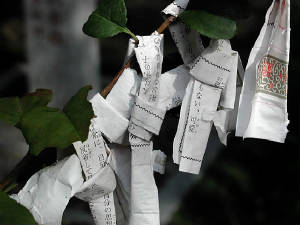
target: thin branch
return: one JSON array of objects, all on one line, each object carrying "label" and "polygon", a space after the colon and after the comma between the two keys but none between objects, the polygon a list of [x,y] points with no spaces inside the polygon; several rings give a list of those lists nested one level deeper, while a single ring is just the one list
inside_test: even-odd
[{"label": "thin branch", "polygon": [[163,33],[166,28],[174,21],[176,20],[176,17],[175,16],[171,16],[167,18],[161,25],[157,30],[157,31],[159,34]]},{"label": "thin branch", "polygon": [[111,90],[114,86],[125,69],[130,67],[130,65],[132,60],[131,57],[128,61],[121,69],[113,79],[101,92],[101,96],[106,97]]}]

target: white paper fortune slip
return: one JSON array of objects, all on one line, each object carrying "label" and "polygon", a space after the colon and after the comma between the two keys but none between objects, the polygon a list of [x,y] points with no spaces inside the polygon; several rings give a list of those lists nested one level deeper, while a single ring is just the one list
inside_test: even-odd
[{"label": "white paper fortune slip", "polygon": [[152,133],[158,134],[166,111],[158,107],[158,102],[163,54],[163,35],[154,32],[152,35],[139,37],[139,43],[135,50],[136,57],[142,72],[142,79],[139,91],[136,97],[132,111],[130,125],[128,129],[130,133],[129,140],[132,152],[131,163],[131,211],[129,221],[129,225],[138,225],[142,224],[149,225],[159,225],[159,209],[158,192],[153,175],[153,167],[152,154],[153,146],[150,140]]},{"label": "white paper fortune slip", "polygon": [[290,0],[274,0],[272,4],[266,13],[265,22],[250,54],[245,73],[244,84],[241,95],[238,114],[236,132],[236,136],[259,138],[282,143],[284,142],[288,131],[287,126],[289,122],[287,111],[287,85],[290,39]]},{"label": "white paper fortune slip", "polygon": [[31,177],[21,191],[16,195],[12,195],[11,197],[24,206],[31,212],[38,224],[49,225],[60,225],[62,220],[63,213],[70,199],[79,189],[83,183],[82,171],[78,157],[74,154],[53,165],[40,170]]},{"label": "white paper fortune slip", "polygon": [[[124,224],[128,224],[130,214],[131,194],[131,153],[129,147],[115,144],[110,144],[112,155],[112,165],[116,174],[117,182],[116,194],[119,201],[122,212],[117,213],[117,221],[120,221],[119,215],[124,214]],[[184,95],[186,86],[190,78],[188,70],[185,66],[180,66],[165,73],[160,76],[160,82],[158,102],[157,104],[159,108],[165,111],[181,104],[182,99]],[[154,150],[151,155],[147,156],[149,160],[146,167],[151,167],[151,163],[155,172],[164,173],[166,157],[163,152]],[[131,123],[131,128],[130,129],[133,133],[137,133],[141,139],[148,140],[152,137],[152,134],[143,128]],[[143,214],[134,217],[135,221],[131,220],[131,223],[140,223],[138,222],[148,220],[153,221],[153,215],[147,216]],[[132,80],[131,77],[126,78],[127,74],[123,74],[120,78],[118,82],[121,82],[121,78]],[[148,193],[157,193],[156,188],[152,183],[153,191]],[[153,203],[151,194],[149,198],[154,206],[155,206],[156,195]],[[154,182],[152,172],[148,175],[152,178],[149,180]],[[134,194],[135,199],[139,198],[139,194]],[[119,102],[118,107],[124,104],[124,102]],[[112,91],[109,95],[116,93],[120,93]],[[147,149],[144,154],[150,154]],[[155,212],[155,218],[158,218],[157,212]],[[146,147],[149,141],[144,143]],[[135,94],[136,90],[131,92]],[[134,146],[136,150],[138,146]],[[149,169],[148,172],[153,171]]]},{"label": "white paper fortune slip", "polygon": [[130,134],[129,140],[131,144],[132,155],[131,162],[131,212],[129,224],[132,225],[145,224],[150,225],[160,225],[159,216],[159,210],[158,191],[155,182],[153,174],[152,154],[153,146],[151,141],[146,141],[134,135]]},{"label": "white paper fortune slip", "polygon": [[[124,192],[122,182],[127,184],[130,183],[130,176],[124,171],[127,171],[126,162],[120,157],[127,153],[121,154],[116,150],[121,149],[131,155],[128,147],[115,144],[110,144],[114,147],[115,151],[110,152],[101,135],[103,134],[110,142],[117,143],[123,143],[127,130],[129,121],[128,121],[136,91],[140,83],[140,79],[134,70],[130,69],[126,69],[114,87],[109,94],[106,99],[98,94],[93,97],[91,101],[96,118],[93,119],[90,128],[89,137],[86,144],[78,142],[77,149],[91,148],[91,156],[88,160],[95,166],[86,165],[87,171],[87,175],[91,173],[89,167],[98,167],[100,158],[105,163],[100,165],[101,169],[96,174],[96,178],[92,177],[93,182],[89,183],[83,193],[77,194],[80,198],[90,202],[90,205],[97,224],[124,224],[128,219],[129,207],[124,198],[128,190]],[[111,159],[113,159],[113,169],[118,171],[116,174],[120,182],[117,183],[117,190],[123,190],[119,191],[112,192],[115,188],[115,177],[109,165]],[[94,188],[99,195],[98,201],[92,201],[91,197],[98,198],[92,193]],[[102,189],[107,188],[104,191],[99,188],[95,188],[96,182],[101,184]],[[85,156],[83,154],[82,161],[86,163]],[[101,193],[107,193],[101,198]],[[89,179],[86,183],[90,181]]]},{"label": "white paper fortune slip", "polygon": [[[216,112],[219,104],[221,94],[230,76],[234,76],[232,85],[235,89],[235,85],[238,54],[230,49],[227,40],[213,40],[210,44],[190,66],[190,72],[193,77],[188,85],[181,109],[177,133],[174,140],[173,151],[173,158],[174,162],[179,164],[179,171],[188,172],[198,174],[199,172],[213,121],[224,122],[225,113]],[[234,108],[234,101],[231,101],[231,97],[235,98],[235,91],[234,94],[228,94],[230,97],[223,99],[223,104]],[[224,126],[220,123],[216,123],[220,126]]]},{"label": "white paper fortune slip", "polygon": [[88,138],[85,142],[77,142],[73,143],[75,149],[80,160],[86,179],[86,180],[80,190],[76,195],[79,198],[89,202],[90,208],[96,225],[109,224],[116,225],[116,217],[113,193],[116,186],[116,182],[114,173],[109,164],[111,159],[110,150],[103,139],[100,131],[94,128],[94,120],[92,120],[90,127]]},{"label": "white paper fortune slip", "polygon": [[165,114],[165,111],[157,107],[158,98],[159,94],[159,83],[161,72],[163,56],[163,35],[159,34],[156,32],[151,35],[139,37],[139,43],[135,50],[136,57],[141,69],[142,73],[142,79],[138,95],[135,100],[134,105],[131,116],[131,122],[137,125],[154,134],[158,134]]},{"label": "white paper fortune slip", "polygon": [[[124,225],[129,223],[131,199],[131,154],[130,147],[122,145],[114,144],[110,144],[109,146],[111,150],[112,158],[111,165],[116,175],[117,186],[115,190],[115,199],[119,203],[114,205],[116,205],[117,221],[117,224],[124,224]],[[152,163],[154,171],[159,173],[164,174],[165,170],[166,156],[164,153],[159,150],[154,150],[152,153]],[[119,204],[120,210],[117,206]]]},{"label": "white paper fortune slip", "polygon": [[[137,74],[135,70],[130,69],[126,69],[105,100],[99,94],[94,96],[91,101],[93,106],[94,111],[97,117],[93,119],[95,121],[94,126],[98,128],[107,139],[113,143],[117,143],[128,144],[125,140],[129,116],[130,116],[136,93],[140,86],[141,79]],[[117,186],[114,194],[117,222],[117,224],[128,224],[130,214],[131,194],[130,196],[131,188],[131,153],[129,147],[116,144],[110,144],[112,159],[112,166],[115,172],[117,180]],[[155,168],[160,172],[164,172],[164,162],[162,154],[155,154],[156,157],[152,156],[151,161],[154,162]],[[151,134],[147,132],[149,139]]]}]

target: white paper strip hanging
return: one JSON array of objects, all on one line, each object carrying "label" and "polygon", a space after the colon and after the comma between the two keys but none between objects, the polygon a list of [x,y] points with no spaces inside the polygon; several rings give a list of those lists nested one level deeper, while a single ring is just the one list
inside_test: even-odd
[{"label": "white paper strip hanging", "polygon": [[152,35],[139,37],[139,45],[135,49],[135,53],[143,75],[140,88],[137,96],[135,100],[133,110],[131,116],[131,122],[137,125],[154,134],[158,134],[165,114],[165,111],[157,107],[158,98],[159,96],[160,80],[163,57],[163,35],[154,32]]},{"label": "white paper strip hanging", "polygon": [[[223,40],[213,40],[210,44],[192,64],[190,72],[193,77],[190,81],[182,104],[178,129],[174,140],[173,151],[173,158],[175,163],[179,163],[179,170],[182,171],[198,174],[199,172],[213,121],[215,121],[218,127],[225,127],[226,117],[224,112],[217,111],[221,94],[230,76],[235,76],[231,80],[234,84],[230,86],[235,86],[236,72],[237,74],[237,53],[231,50],[230,44]],[[231,98],[235,99],[235,91],[222,100],[229,105],[228,101],[234,104]],[[230,105],[231,109],[235,106]]]},{"label": "white paper strip hanging", "polygon": [[152,133],[158,134],[166,111],[158,107],[161,71],[163,58],[163,35],[154,32],[152,35],[139,37],[139,43],[135,50],[136,57],[142,72],[142,79],[139,91],[134,102],[129,129],[129,140],[132,152],[131,163],[131,211],[129,221],[129,225],[138,225],[142,224],[149,225],[159,225],[159,208],[158,193],[153,174],[153,167],[152,154],[153,146],[150,140]]},{"label": "white paper strip hanging", "polygon": [[77,195],[81,199],[89,202],[90,208],[96,225],[109,224],[116,225],[116,214],[115,210],[113,192],[116,186],[115,175],[109,164],[111,159],[110,152],[108,147],[102,137],[100,130],[96,130],[93,123],[96,121],[92,120],[90,127],[88,138],[85,142],[77,142],[73,143],[75,149],[80,160],[86,179],[86,181]]},{"label": "white paper strip hanging", "polygon": [[153,145],[151,141],[147,141],[140,138],[131,134],[130,135],[129,139],[131,146],[132,153],[131,164],[131,212],[129,224],[132,225],[138,225],[142,224],[149,225],[160,225],[158,192],[155,182],[153,174],[152,155]]},{"label": "white paper strip hanging", "polygon": [[288,121],[287,106],[287,84],[290,38],[290,0],[274,0],[267,12],[264,24],[252,50],[249,57],[245,73],[244,84],[241,95],[238,114],[236,132],[237,136],[257,138],[265,139],[277,142],[284,142],[286,137]]}]

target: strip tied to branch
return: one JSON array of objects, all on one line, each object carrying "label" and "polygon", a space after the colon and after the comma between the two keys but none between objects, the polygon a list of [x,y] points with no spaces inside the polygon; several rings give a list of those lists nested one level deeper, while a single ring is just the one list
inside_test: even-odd
[{"label": "strip tied to branch", "polygon": [[[122,74],[125,69],[129,68],[133,60],[131,57],[128,61],[115,76],[111,82],[102,90],[100,94],[104,97],[106,97],[112,89]],[[176,17],[174,16],[169,16],[160,26],[156,31],[160,34],[164,32],[164,31],[172,22],[176,20]],[[136,41],[135,43],[137,46],[138,42],[138,41]]]}]

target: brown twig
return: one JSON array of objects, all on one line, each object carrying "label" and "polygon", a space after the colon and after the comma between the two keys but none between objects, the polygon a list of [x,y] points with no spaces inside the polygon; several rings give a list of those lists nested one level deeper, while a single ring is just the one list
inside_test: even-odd
[{"label": "brown twig", "polygon": [[[101,95],[104,97],[106,97],[112,89],[125,69],[130,67],[130,66],[132,59],[131,57],[128,61],[115,76],[111,82],[101,91]],[[174,16],[170,16],[164,21],[156,31],[160,34],[177,18]],[[136,44],[138,44],[137,42]]]},{"label": "brown twig", "polygon": [[111,90],[114,86],[125,69],[130,67],[130,65],[132,60],[131,57],[128,61],[121,69],[116,75],[113,79],[101,92],[101,96],[106,97]]},{"label": "brown twig", "polygon": [[175,16],[171,16],[167,18],[161,25],[157,30],[157,31],[159,34],[163,33],[166,28],[175,20],[176,20],[176,17]]}]

